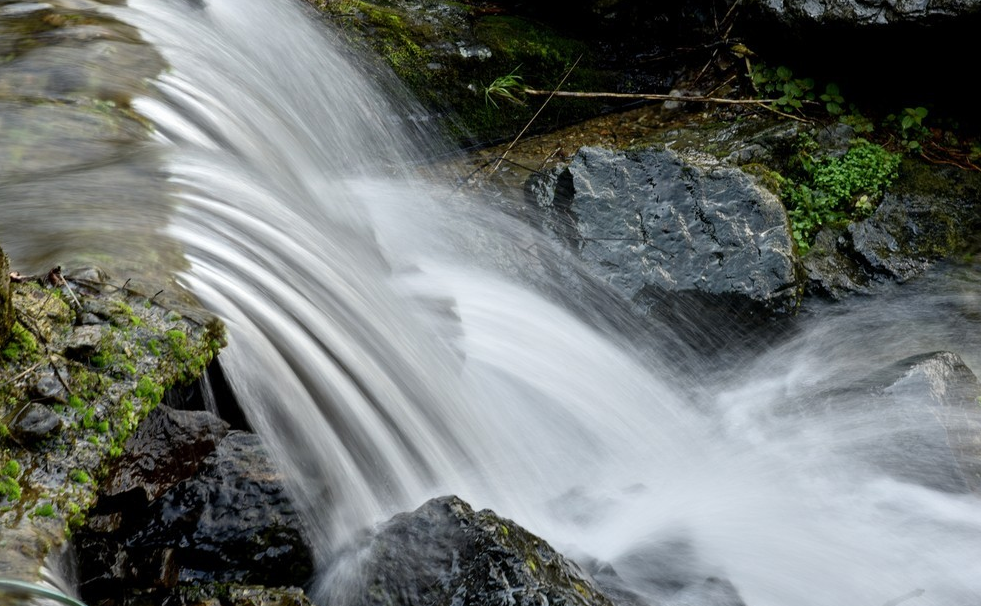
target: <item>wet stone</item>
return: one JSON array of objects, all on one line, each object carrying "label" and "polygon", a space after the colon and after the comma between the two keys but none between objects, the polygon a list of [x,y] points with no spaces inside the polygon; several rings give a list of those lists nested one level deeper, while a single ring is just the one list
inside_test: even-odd
[{"label": "wet stone", "polygon": [[61,417],[47,406],[37,403],[30,403],[10,429],[19,440],[29,442],[39,441],[48,438],[61,429],[62,425]]},{"label": "wet stone", "polygon": [[51,399],[62,402],[66,401],[66,391],[62,382],[53,371],[49,371],[42,374],[35,386],[34,391],[39,398],[46,399]]},{"label": "wet stone", "polygon": [[216,445],[228,432],[228,424],[207,411],[176,410],[161,404],[146,419],[127,443],[124,451],[111,470],[102,488],[103,497],[114,498],[129,493],[140,493],[142,503],[154,500],[181,481],[193,476],[204,459],[214,451]]},{"label": "wet stone", "polygon": [[84,325],[75,328],[66,345],[66,355],[71,359],[78,360],[88,358],[95,354],[99,347],[103,334],[102,328],[97,325]]}]

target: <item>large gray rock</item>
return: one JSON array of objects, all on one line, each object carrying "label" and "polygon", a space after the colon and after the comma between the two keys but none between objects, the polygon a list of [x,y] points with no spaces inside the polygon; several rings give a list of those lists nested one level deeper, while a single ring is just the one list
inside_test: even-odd
[{"label": "large gray rock", "polygon": [[514,523],[487,510],[476,512],[456,496],[432,499],[413,512],[398,515],[386,524],[358,550],[349,564],[352,574],[343,578],[354,585],[343,590],[344,606],[540,606],[548,604],[571,606],[613,606],[577,565],[556,552],[544,541]]},{"label": "large gray rock", "polygon": [[895,23],[927,22],[942,19],[956,18],[981,12],[981,1],[977,0],[756,0],[756,4],[763,10],[782,21],[791,24],[814,23],[845,23],[851,25],[881,25]]},{"label": "large gray rock", "polygon": [[537,202],[567,220],[560,224],[564,236],[576,246],[582,259],[593,273],[616,288],[626,298],[643,307],[653,307],[666,299],[707,300],[745,316],[763,316],[797,309],[801,292],[796,271],[794,250],[786,212],[779,200],[744,172],[708,159],[684,158],[671,151],[651,149],[633,153],[595,148],[582,148],[557,178],[552,199],[539,193]]}]

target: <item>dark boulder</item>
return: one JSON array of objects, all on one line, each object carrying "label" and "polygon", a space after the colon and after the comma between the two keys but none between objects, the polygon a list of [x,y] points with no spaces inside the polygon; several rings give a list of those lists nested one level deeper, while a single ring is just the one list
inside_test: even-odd
[{"label": "dark boulder", "polygon": [[[80,554],[83,596],[110,604],[127,602],[122,597],[133,592],[154,593],[159,601],[178,595],[189,585],[204,586],[212,583],[264,585],[270,587],[301,586],[309,581],[313,568],[312,556],[303,538],[300,518],[287,494],[280,475],[274,468],[257,435],[233,430],[201,464],[194,477],[181,481],[144,507],[127,506],[124,499],[106,499],[125,508],[120,511],[107,511],[100,505],[76,540],[76,550]],[[137,464],[128,474],[132,482],[148,470]],[[145,493],[149,496],[158,493],[159,481]],[[114,482],[114,489],[128,485],[124,482]],[[179,416],[179,411],[172,411],[167,416]]]},{"label": "dark boulder", "polygon": [[596,148],[582,148],[556,179],[551,199],[540,192],[536,201],[550,210],[560,234],[578,249],[580,257],[595,275],[613,285],[625,298],[646,309],[681,299],[689,307],[703,301],[708,307],[725,308],[742,317],[764,316],[795,311],[802,293],[798,283],[793,245],[786,213],[779,200],[743,172],[708,159],[688,159],[668,150],[649,149],[632,153]]},{"label": "dark boulder", "polygon": [[179,484],[151,505],[151,519],[147,527],[128,541],[134,552],[149,560],[172,557],[179,581],[255,583],[273,586],[304,584],[312,571],[311,555],[303,539],[300,517],[287,495],[280,476],[271,464],[257,435],[243,432],[231,432],[204,463],[198,475]]},{"label": "dark boulder", "polygon": [[345,563],[351,566],[352,576],[347,581],[357,585],[344,593],[349,606],[505,606],[540,606],[544,604],[563,604],[567,606],[612,606],[610,602],[578,566],[555,551],[545,542],[514,523],[487,510],[474,512],[470,506],[455,496],[432,499],[413,512],[398,515],[384,525]]},{"label": "dark boulder", "polygon": [[127,442],[124,452],[113,464],[106,479],[101,486],[100,498],[104,505],[106,500],[128,498],[137,500],[136,505],[141,506],[160,497],[179,482],[193,476],[207,456],[211,454],[228,430],[228,424],[206,411],[176,410],[164,405],[159,405],[139,426],[136,432]]}]

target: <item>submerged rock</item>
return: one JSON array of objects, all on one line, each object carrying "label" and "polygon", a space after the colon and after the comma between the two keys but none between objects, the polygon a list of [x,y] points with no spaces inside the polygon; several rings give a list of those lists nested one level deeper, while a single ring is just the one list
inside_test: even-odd
[{"label": "submerged rock", "polygon": [[978,399],[981,395],[981,383],[958,355],[948,352],[938,352],[904,360],[885,372],[883,378],[892,372],[899,375],[880,391],[884,423],[898,421],[904,429],[887,437],[890,443],[880,464],[899,478],[941,490],[953,492],[981,492],[981,407]]},{"label": "submerged rock", "polygon": [[547,543],[516,524],[487,510],[477,512],[457,497],[442,497],[429,501],[413,512],[398,515],[384,525],[363,545],[349,562],[351,575],[335,581],[354,583],[359,587],[347,587],[348,606],[484,606],[490,605],[539,606],[546,604],[564,604],[568,606],[612,606],[608,599],[580,567],[554,550]]},{"label": "submerged rock", "polygon": [[551,200],[539,193],[538,201],[551,208],[564,237],[576,246],[583,261],[596,275],[613,285],[625,298],[646,309],[679,297],[695,305],[699,300],[723,304],[734,312],[749,316],[791,312],[798,306],[800,294],[787,215],[779,200],[742,171],[709,160],[685,158],[669,150],[648,149],[636,152],[621,152],[595,148],[582,148],[556,179]]}]

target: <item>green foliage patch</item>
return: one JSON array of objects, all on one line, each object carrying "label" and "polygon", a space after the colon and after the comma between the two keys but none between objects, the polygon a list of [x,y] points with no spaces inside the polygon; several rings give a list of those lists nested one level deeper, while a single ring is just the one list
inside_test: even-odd
[{"label": "green foliage patch", "polygon": [[792,176],[780,178],[782,196],[790,217],[793,236],[801,253],[806,253],[818,231],[825,226],[842,224],[871,215],[880,198],[897,176],[902,156],[864,139],[855,139],[845,154],[841,156],[825,155],[816,157],[812,155],[816,145],[809,139],[802,142],[800,150],[796,157],[796,169],[792,171]]}]

